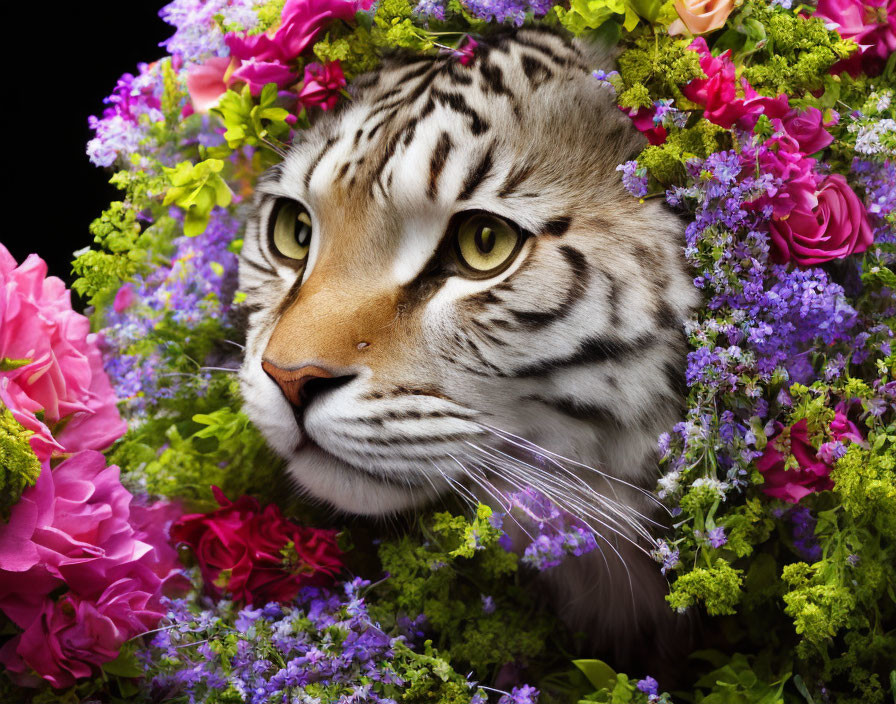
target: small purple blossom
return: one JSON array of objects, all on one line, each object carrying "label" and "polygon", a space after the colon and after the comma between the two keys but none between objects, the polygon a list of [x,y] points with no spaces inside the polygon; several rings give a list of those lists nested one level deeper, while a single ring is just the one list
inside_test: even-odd
[{"label": "small purple blossom", "polygon": [[539,693],[537,689],[529,685],[523,685],[518,687],[514,687],[510,693],[504,695],[498,700],[498,704],[537,704]]},{"label": "small purple blossom", "polygon": [[640,198],[646,196],[648,192],[648,182],[646,169],[638,166],[637,161],[632,160],[616,166],[616,171],[621,171],[623,186],[634,196]]},{"label": "small purple blossom", "polygon": [[637,689],[652,698],[658,696],[659,692],[659,685],[657,680],[650,676],[648,676],[643,679],[639,680],[636,685]]}]

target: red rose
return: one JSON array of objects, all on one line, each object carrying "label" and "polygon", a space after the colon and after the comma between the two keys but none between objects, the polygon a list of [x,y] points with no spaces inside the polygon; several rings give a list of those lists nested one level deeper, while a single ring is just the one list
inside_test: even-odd
[{"label": "red rose", "polygon": [[841,174],[832,174],[825,179],[815,194],[816,205],[810,207],[804,203],[795,207],[785,219],[772,221],[771,232],[772,257],[778,264],[792,261],[801,266],[811,266],[865,251],[874,239],[864,206]]},{"label": "red rose", "polygon": [[764,477],[763,492],[773,497],[795,504],[808,494],[833,488],[833,483],[829,477],[832,467],[816,458],[816,450],[809,442],[807,427],[807,421],[804,419],[790,427],[789,438],[790,443],[789,452],[797,460],[798,468],[784,469],[788,455],[785,448],[779,449],[780,435],[768,443],[762,456],[757,461],[757,468]]},{"label": "red rose", "polygon": [[333,575],[342,567],[341,552],[336,544],[336,531],[300,526],[284,518],[276,505],[268,505],[262,511],[256,499],[244,496],[234,502],[229,501],[217,487],[212,487],[214,496],[222,507],[210,513],[183,516],[172,528],[172,539],[190,546],[196,555],[207,591],[217,598],[226,595],[238,602],[260,604],[294,599],[301,587],[329,584]]}]

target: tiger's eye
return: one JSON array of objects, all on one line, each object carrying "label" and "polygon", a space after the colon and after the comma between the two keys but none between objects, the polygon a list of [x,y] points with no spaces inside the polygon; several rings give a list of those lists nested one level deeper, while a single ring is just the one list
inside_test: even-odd
[{"label": "tiger's eye", "polygon": [[309,213],[304,207],[294,201],[288,200],[282,200],[275,206],[275,210],[272,214],[272,234],[271,239],[276,250],[283,257],[300,262],[304,262],[308,255],[312,234],[312,221]]},{"label": "tiger's eye", "polygon": [[496,275],[505,269],[512,261],[522,242],[522,238],[517,228],[503,218],[483,213],[478,213],[465,218],[459,225],[456,232],[455,248],[460,263],[468,269],[470,274],[474,276]]}]

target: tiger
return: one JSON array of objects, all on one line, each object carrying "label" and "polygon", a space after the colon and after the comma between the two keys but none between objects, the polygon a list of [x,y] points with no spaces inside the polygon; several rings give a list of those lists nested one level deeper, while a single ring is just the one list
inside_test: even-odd
[{"label": "tiger", "polygon": [[[640,153],[646,142],[592,71],[613,68],[611,51],[549,29],[522,28],[483,38],[466,55],[387,56],[379,69],[355,78],[344,106],[322,113],[257,181],[238,269],[248,323],[240,381],[246,412],[284,462],[297,491],[347,513],[382,517],[425,505],[448,493],[505,510],[507,493],[530,486],[594,529],[600,549],[544,571],[539,577],[560,616],[618,662],[634,661],[636,667],[679,653],[689,630],[663,601],[669,586],[648,553],[662,517],[651,492],[658,476],[657,438],[680,416],[684,397],[685,325],[700,301],[684,256],[684,223],[659,200],[634,198],[624,189],[616,167]],[[504,523],[516,546],[525,542],[525,525],[509,520]]]}]

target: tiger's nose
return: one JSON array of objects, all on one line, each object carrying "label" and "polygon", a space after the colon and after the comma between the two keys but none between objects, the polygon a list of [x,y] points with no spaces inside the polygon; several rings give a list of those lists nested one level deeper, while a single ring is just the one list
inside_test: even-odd
[{"label": "tiger's nose", "polygon": [[318,366],[308,365],[294,370],[284,369],[268,361],[262,360],[262,367],[265,372],[280,388],[287,399],[295,409],[300,409],[308,403],[312,397],[323,391],[340,386],[354,378],[355,375],[337,376],[328,370]]}]

